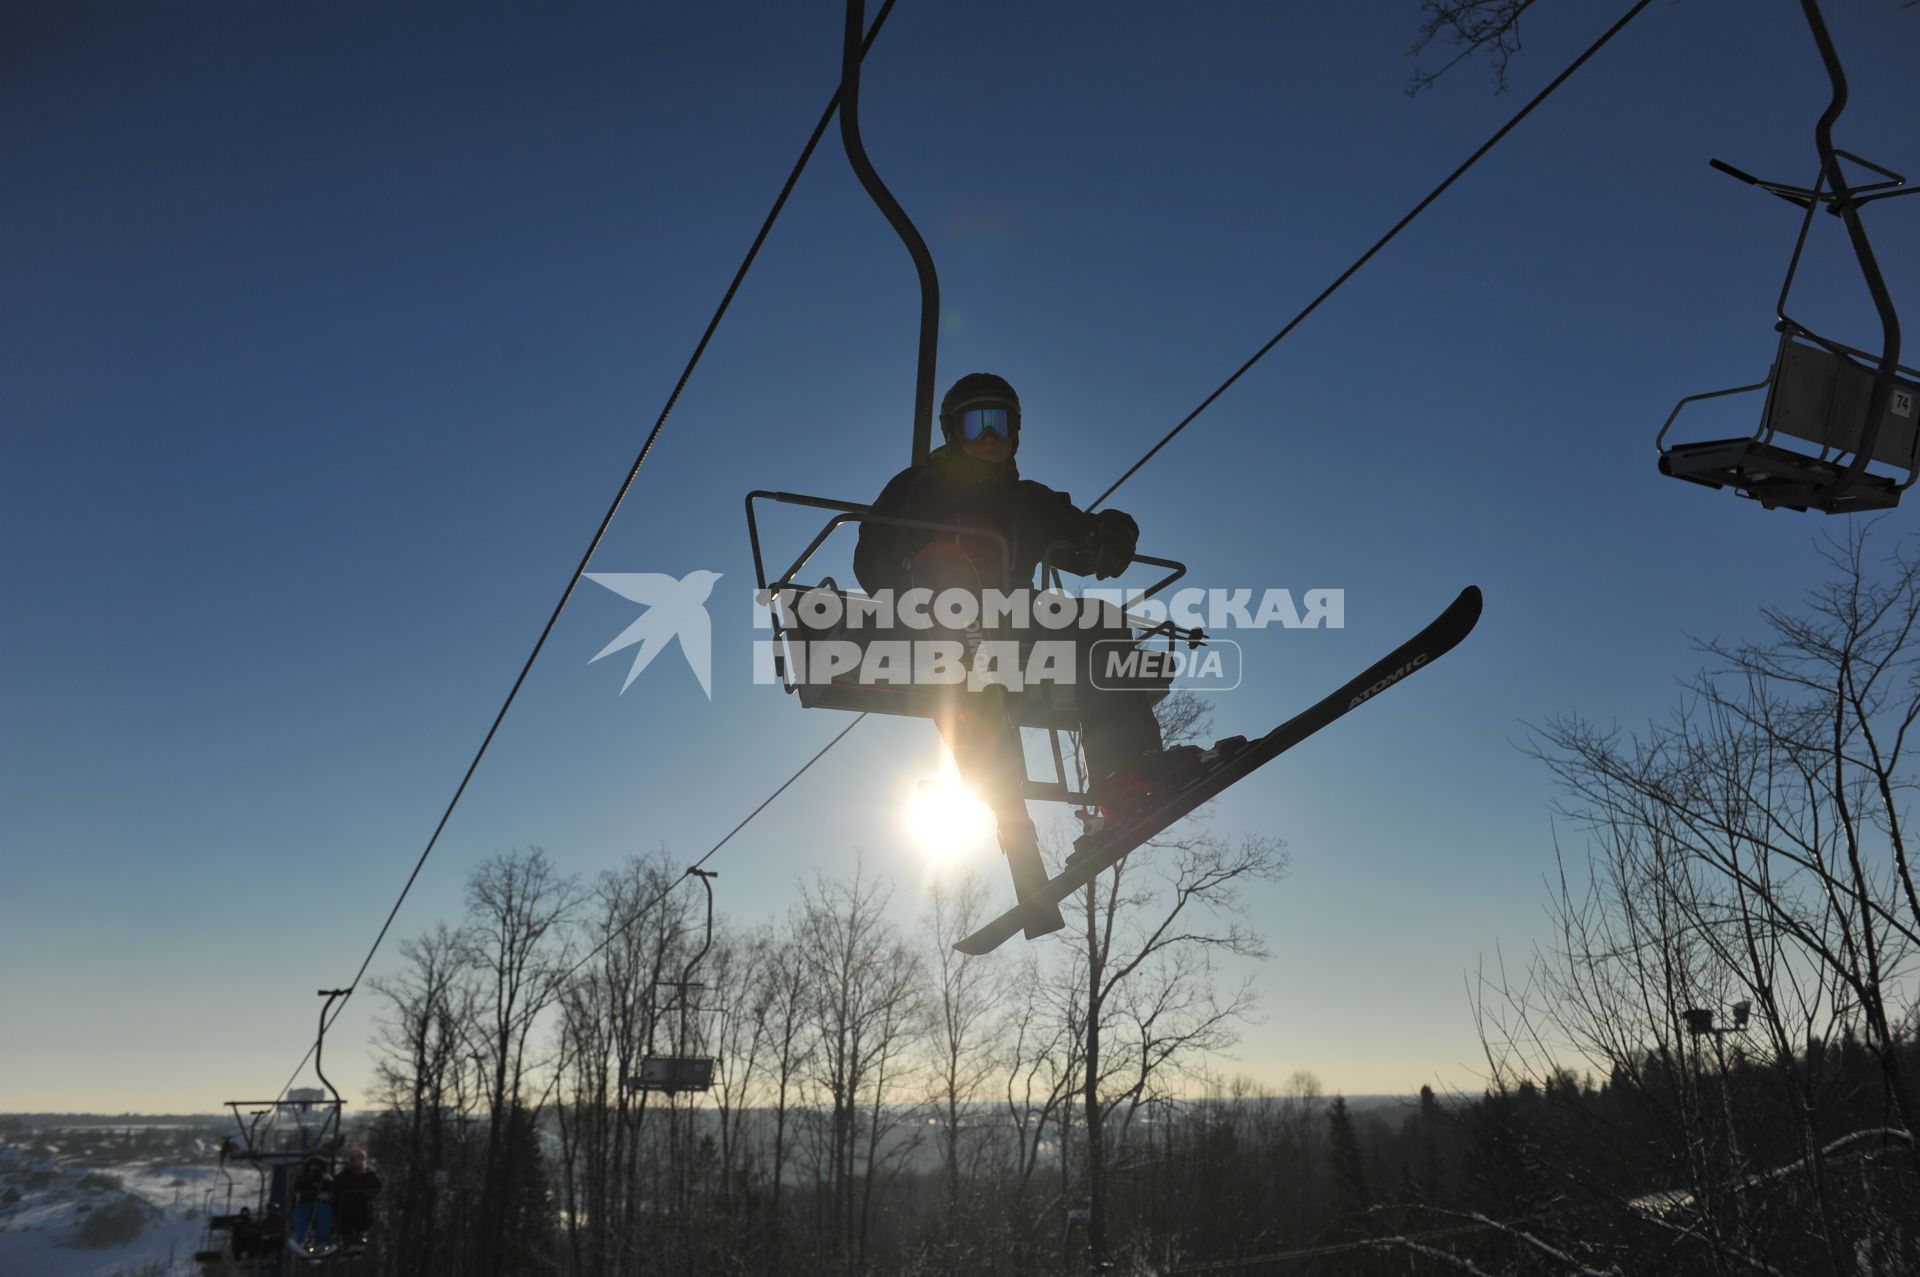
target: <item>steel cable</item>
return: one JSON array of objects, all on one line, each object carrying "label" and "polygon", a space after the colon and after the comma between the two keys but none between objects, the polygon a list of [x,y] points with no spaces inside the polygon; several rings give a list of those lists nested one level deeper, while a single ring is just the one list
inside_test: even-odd
[{"label": "steel cable", "polygon": [[[838,86],[827,104],[644,441],[483,738],[348,987],[323,1026],[322,1033],[338,1019],[361,982],[551,634],[578,584],[627,496],[676,403],[705,352],[800,177],[837,111],[840,95]],[[862,58],[869,51],[896,0],[886,0],[879,8],[862,44]],[[283,1096],[314,1054],[317,1043],[307,1051],[280,1092]]]}]

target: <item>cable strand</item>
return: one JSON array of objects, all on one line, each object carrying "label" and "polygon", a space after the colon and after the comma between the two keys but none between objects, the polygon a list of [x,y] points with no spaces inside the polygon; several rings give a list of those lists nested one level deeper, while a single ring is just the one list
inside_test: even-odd
[{"label": "cable strand", "polygon": [[764,799],[725,835],[644,905],[634,911],[559,977],[560,982],[569,980],[644,917],[682,882],[690,877],[829,752],[869,715],[863,711],[855,717]]},{"label": "cable strand", "polygon": [[[841,95],[837,86],[677,380],[502,703],[342,998],[322,1025],[321,1034],[336,1021],[359,986],[527,678],[637,478],[640,471],[774,225],[837,111]],[[860,52],[865,57],[897,0],[884,0],[868,30]],[[316,1040],[281,1089],[283,1096],[315,1054]],[[745,820],[727,838],[745,826]]]},{"label": "cable strand", "polygon": [[1621,18],[1574,60],[1310,302],[1095,499],[1088,509],[1097,509],[1104,502],[1321,305],[1485,155],[1653,1],[1638,0]]}]

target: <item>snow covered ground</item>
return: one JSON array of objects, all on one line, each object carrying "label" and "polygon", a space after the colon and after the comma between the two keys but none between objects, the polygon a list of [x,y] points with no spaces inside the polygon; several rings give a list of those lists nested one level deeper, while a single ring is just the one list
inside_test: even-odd
[{"label": "snow covered ground", "polygon": [[[17,1201],[0,1203],[0,1273],[8,1277],[186,1277],[199,1271],[190,1258],[204,1236],[207,1192],[215,1190],[214,1208],[223,1208],[226,1182],[217,1170],[204,1166],[141,1162],[81,1168],[70,1164],[16,1179],[5,1191],[20,1193]],[[140,1221],[137,1236],[98,1247],[79,1245],[86,1221],[100,1212]],[[234,1204],[252,1203],[252,1184],[236,1176]]]}]

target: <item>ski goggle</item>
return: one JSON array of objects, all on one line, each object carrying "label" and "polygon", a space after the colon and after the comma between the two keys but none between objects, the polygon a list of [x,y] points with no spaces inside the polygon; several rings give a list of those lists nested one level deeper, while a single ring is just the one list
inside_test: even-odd
[{"label": "ski goggle", "polygon": [[961,438],[967,442],[977,442],[990,435],[1005,440],[1012,439],[1012,417],[1009,409],[1003,406],[967,408],[959,414],[960,432]]}]

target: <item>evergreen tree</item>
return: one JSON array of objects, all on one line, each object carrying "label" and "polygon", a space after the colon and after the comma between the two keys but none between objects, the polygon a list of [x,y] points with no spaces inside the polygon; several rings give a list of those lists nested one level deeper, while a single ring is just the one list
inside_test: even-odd
[{"label": "evergreen tree", "polygon": [[1420,1092],[1419,1127],[1422,1163],[1421,1168],[1420,1193],[1427,1205],[1441,1205],[1443,1171],[1439,1144],[1440,1126],[1442,1118],[1439,1104],[1431,1086],[1423,1085]]},{"label": "evergreen tree", "polygon": [[1335,1221],[1344,1226],[1356,1225],[1372,1203],[1365,1163],[1357,1134],[1343,1096],[1336,1095],[1329,1110],[1328,1123],[1332,1213]]}]

